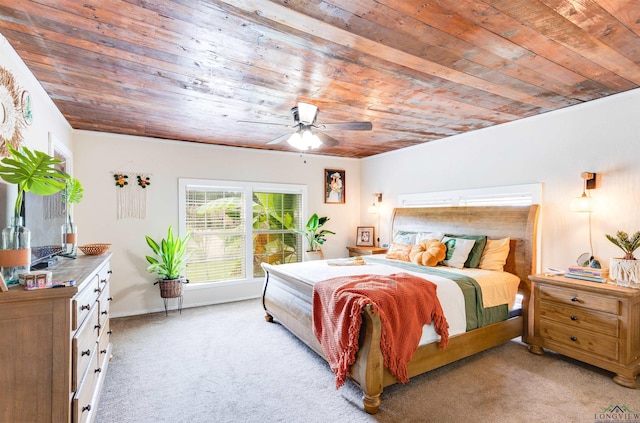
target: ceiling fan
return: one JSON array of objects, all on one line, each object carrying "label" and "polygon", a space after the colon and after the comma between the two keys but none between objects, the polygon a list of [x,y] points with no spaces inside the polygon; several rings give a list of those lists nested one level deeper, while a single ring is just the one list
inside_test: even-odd
[{"label": "ceiling fan", "polygon": [[[292,133],[288,133],[283,135],[268,142],[269,145],[277,144],[286,140],[292,146],[301,150],[306,150],[320,147],[321,145],[334,146],[338,145],[339,141],[332,137],[320,131],[321,129],[354,130],[367,131],[372,129],[372,122],[350,122],[328,123],[317,125],[316,122],[319,110],[315,105],[304,102],[298,102],[296,106],[291,109],[291,113],[293,117],[294,123],[291,127],[296,130]],[[238,121],[248,123],[257,123],[273,125],[280,125],[282,124],[246,121]]]}]

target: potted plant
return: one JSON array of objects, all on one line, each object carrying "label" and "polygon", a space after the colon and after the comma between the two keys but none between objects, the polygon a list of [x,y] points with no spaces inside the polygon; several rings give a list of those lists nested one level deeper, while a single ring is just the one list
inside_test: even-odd
[{"label": "potted plant", "polygon": [[327,216],[319,217],[315,212],[309,219],[304,229],[294,229],[295,232],[303,235],[306,239],[308,244],[308,248],[306,256],[306,260],[319,260],[323,258],[323,254],[320,248],[326,240],[325,236],[329,234],[335,234],[334,232],[320,228],[330,219]]},{"label": "potted plant", "polygon": [[83,198],[83,187],[77,178],[70,178],[66,181],[66,185],[62,197],[63,201],[66,205],[67,218],[61,229],[63,253],[68,256],[75,257],[77,245],[77,225],[74,224],[71,213],[71,204],[78,204]]},{"label": "potted plant", "polygon": [[622,250],[626,255],[622,258],[611,258],[610,263],[610,278],[616,281],[617,285],[630,286],[640,288],[640,261],[636,260],[633,253],[640,247],[640,230],[635,233],[630,237],[625,231],[617,231],[615,236],[606,234],[607,239]]},{"label": "potted plant", "polygon": [[172,298],[181,297],[183,292],[183,284],[188,283],[184,275],[187,263],[188,255],[186,250],[187,242],[190,237],[190,233],[187,233],[183,239],[174,236],[171,225],[169,226],[167,236],[158,243],[148,236],[145,236],[147,244],[153,252],[155,256],[146,256],[146,259],[149,264],[147,271],[156,273],[160,278],[153,284],[159,284],[160,292],[162,298]]},{"label": "potted plant", "polygon": [[16,184],[18,190],[14,210],[14,215],[9,226],[2,231],[2,250],[15,250],[2,256],[11,256],[10,260],[6,257],[2,259],[2,275],[8,284],[17,283],[19,274],[30,270],[31,257],[30,244],[30,231],[23,226],[21,214],[24,196],[26,192],[31,192],[37,195],[49,195],[57,193],[64,188],[69,175],[54,167],[62,161],[39,151],[32,151],[23,145],[19,150],[7,144],[10,156],[2,159],[0,166],[0,177],[5,181],[11,184]]}]

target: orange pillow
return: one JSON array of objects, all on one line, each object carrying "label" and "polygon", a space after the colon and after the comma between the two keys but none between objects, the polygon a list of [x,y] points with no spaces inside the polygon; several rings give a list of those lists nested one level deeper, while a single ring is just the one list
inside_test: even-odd
[{"label": "orange pillow", "polygon": [[385,258],[390,259],[403,261],[410,262],[409,253],[412,247],[411,245],[405,244],[396,243],[392,243],[388,251]]},{"label": "orange pillow", "polygon": [[413,246],[409,254],[411,262],[417,264],[431,267],[435,266],[440,262],[446,258],[446,245],[436,239],[421,240],[419,243]]}]

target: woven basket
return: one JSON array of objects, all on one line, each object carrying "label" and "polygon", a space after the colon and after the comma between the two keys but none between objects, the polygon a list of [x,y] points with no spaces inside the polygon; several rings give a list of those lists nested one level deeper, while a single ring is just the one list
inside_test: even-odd
[{"label": "woven basket", "polygon": [[161,280],[156,281],[159,285],[161,298],[174,298],[179,297],[183,295],[183,285],[188,282],[184,277],[179,279]]},{"label": "woven basket", "polygon": [[93,244],[87,244],[77,247],[86,255],[99,255],[107,252],[112,244],[102,243],[95,243]]}]

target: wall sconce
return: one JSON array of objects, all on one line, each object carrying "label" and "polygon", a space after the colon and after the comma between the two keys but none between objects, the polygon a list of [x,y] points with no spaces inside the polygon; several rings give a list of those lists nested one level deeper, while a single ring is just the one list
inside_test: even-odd
[{"label": "wall sconce", "polygon": [[587,190],[596,189],[596,174],[591,172],[584,172],[580,174],[583,180],[584,180],[583,191],[582,195],[573,199],[571,203],[571,210],[578,212],[590,212],[594,211],[596,204],[594,199],[589,195]]},{"label": "wall sconce", "polygon": [[375,213],[379,213],[380,203],[381,205],[382,199],[382,193],[375,193],[373,194],[374,200],[371,206],[369,206],[368,211],[368,212],[373,214]]},{"label": "wall sconce", "polygon": [[373,193],[374,200],[372,204],[368,209],[368,212],[372,214],[377,214],[377,223],[375,233],[376,231],[376,239],[375,246],[379,248],[380,238],[379,232],[380,224],[380,208],[382,200],[382,193]]},{"label": "wall sconce", "polygon": [[593,253],[591,221],[591,212],[593,212],[596,206],[595,200],[588,194],[588,190],[595,189],[596,187],[596,174],[592,172],[582,172],[580,177],[584,180],[583,187],[583,192],[580,196],[573,199],[571,203],[571,209],[576,212],[588,213],[588,223],[589,237],[590,251],[579,256],[577,260],[578,265],[588,267],[600,267],[599,261],[594,257]]}]

